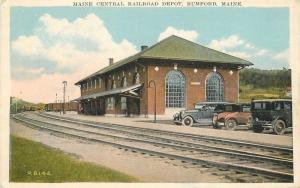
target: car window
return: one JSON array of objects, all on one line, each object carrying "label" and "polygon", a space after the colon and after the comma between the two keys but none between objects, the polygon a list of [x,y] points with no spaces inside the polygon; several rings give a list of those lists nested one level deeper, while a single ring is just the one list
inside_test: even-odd
[{"label": "car window", "polygon": [[284,102],[284,108],[285,110],[289,110],[292,109],[292,104],[288,102]]},{"label": "car window", "polygon": [[274,110],[282,110],[283,108],[283,104],[280,102],[274,102]]},{"label": "car window", "polygon": [[202,109],[203,105],[196,104],[194,108],[197,109]]},{"label": "car window", "polygon": [[233,111],[233,106],[229,105],[230,106],[225,106],[225,110],[226,112],[230,112]]},{"label": "car window", "polygon": [[252,107],[249,106],[243,106],[242,111],[245,112],[250,112],[250,108]]},{"label": "car window", "polygon": [[256,109],[266,109],[266,103],[264,102],[256,102],[255,104],[254,102],[253,108]]},{"label": "car window", "polygon": [[223,111],[224,107],[223,105],[217,105],[214,110],[215,111]]}]

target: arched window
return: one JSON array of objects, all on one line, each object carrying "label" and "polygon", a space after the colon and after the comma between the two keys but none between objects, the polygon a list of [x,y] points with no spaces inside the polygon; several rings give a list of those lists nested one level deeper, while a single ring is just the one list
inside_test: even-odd
[{"label": "arched window", "polygon": [[169,108],[180,108],[185,107],[185,95],[186,97],[185,90],[185,79],[184,75],[181,72],[173,70],[169,72],[166,77],[166,107]]},{"label": "arched window", "polygon": [[224,82],[222,77],[217,73],[214,72],[209,74],[206,80],[206,101],[213,102],[224,101]]}]

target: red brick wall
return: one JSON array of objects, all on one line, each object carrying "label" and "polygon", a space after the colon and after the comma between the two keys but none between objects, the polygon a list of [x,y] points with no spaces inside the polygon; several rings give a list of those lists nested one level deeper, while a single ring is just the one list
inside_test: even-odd
[{"label": "red brick wall", "polygon": [[[86,90],[83,90],[81,87],[81,96],[87,95],[90,94],[99,93],[107,90],[111,90],[112,80],[114,80],[116,85],[116,88],[120,88],[122,87],[121,83],[124,76],[127,78],[127,86],[131,86],[134,85],[134,79],[136,72],[136,68],[137,70],[137,71],[140,75],[140,83],[143,83],[144,79],[144,74],[146,70],[142,67],[138,65],[132,64],[134,65],[130,65],[117,70],[114,70],[102,76],[101,75],[102,81],[101,89],[99,86],[90,88]],[[90,79],[94,81],[95,78]],[[123,77],[123,73],[124,71],[124,75]],[[85,82],[84,82],[85,84],[87,83]]]},{"label": "red brick wall", "polygon": [[[186,81],[186,108],[192,109],[195,103],[201,101],[205,101],[205,84],[206,76],[214,70],[211,68],[197,68],[198,72],[194,74],[194,67],[183,67],[178,64],[178,71],[180,71],[184,74]],[[159,71],[154,71],[155,65],[148,65],[148,81],[153,80],[156,82],[157,96],[157,114],[165,114],[165,81],[166,75],[169,71],[174,70],[174,66],[159,66]],[[225,101],[232,102],[238,102],[238,72],[236,69],[222,68],[217,68],[217,72],[223,77],[224,81],[224,95]],[[148,105],[147,109],[149,114],[154,114],[154,88],[149,88],[147,92],[148,96],[146,96],[148,101]],[[200,85],[191,85],[191,82],[200,82]],[[229,73],[232,69],[233,73],[231,76]]]}]

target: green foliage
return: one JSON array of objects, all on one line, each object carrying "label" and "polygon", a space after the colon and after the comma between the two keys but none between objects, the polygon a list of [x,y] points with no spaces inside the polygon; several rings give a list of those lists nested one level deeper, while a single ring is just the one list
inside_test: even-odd
[{"label": "green foliage", "polygon": [[291,86],[291,70],[287,69],[277,70],[263,70],[253,68],[245,69],[241,70],[240,75],[240,90],[239,88],[240,96],[240,102],[248,102],[252,99],[259,99],[282,98],[288,98],[286,95],[286,89]]},{"label": "green foliage", "polygon": [[132,182],[137,180],[132,177],[128,176],[116,171],[97,165],[91,163],[81,162],[72,158],[61,151],[50,148],[42,144],[14,136],[11,136],[11,151],[10,158],[11,156],[10,171],[10,181],[15,182],[90,182]]},{"label": "green foliage", "polygon": [[25,111],[30,111],[41,110],[45,110],[45,104],[43,103],[37,103],[37,104],[25,101],[21,99],[19,99],[15,97],[11,97],[10,100],[10,112],[13,113]]},{"label": "green foliage", "polygon": [[254,68],[246,68],[240,71],[240,84],[243,85],[252,85],[254,89],[255,88],[286,88],[291,86],[291,70],[289,69],[275,70],[262,70]]}]

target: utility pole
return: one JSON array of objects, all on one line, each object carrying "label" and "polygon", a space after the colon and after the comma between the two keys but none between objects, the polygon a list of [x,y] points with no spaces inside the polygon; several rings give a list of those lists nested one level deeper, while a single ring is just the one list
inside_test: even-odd
[{"label": "utility pole", "polygon": [[148,88],[150,88],[152,83],[154,86],[154,123],[156,123],[156,84],[154,80],[150,80],[152,81],[149,81],[148,86]]},{"label": "utility pole", "polygon": [[70,106],[69,95],[68,97],[68,102],[67,100],[68,105],[68,109],[70,112]]},{"label": "utility pole", "polygon": [[65,95],[66,91],[67,81],[63,81],[62,84],[63,82],[63,107],[62,105],[63,110],[63,114],[67,113],[65,111]]}]

